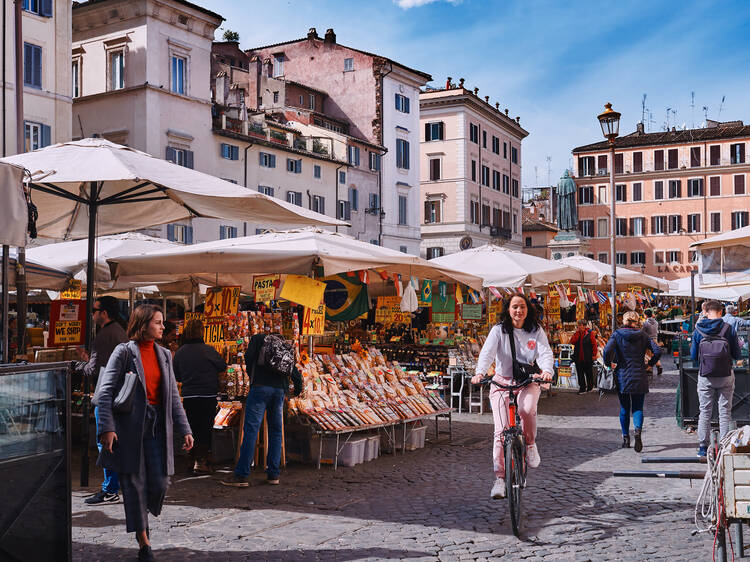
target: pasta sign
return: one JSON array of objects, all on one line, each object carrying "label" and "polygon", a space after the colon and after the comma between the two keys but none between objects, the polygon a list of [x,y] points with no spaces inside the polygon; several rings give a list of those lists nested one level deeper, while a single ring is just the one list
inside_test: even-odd
[{"label": "pasta sign", "polygon": [[280,284],[280,275],[268,275],[266,276],[255,276],[253,279],[253,290],[255,294],[255,302],[268,302],[275,299],[276,290]]}]

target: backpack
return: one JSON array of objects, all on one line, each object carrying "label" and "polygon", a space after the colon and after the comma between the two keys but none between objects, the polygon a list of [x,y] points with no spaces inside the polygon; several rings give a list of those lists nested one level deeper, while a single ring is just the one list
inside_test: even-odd
[{"label": "backpack", "polygon": [[699,368],[699,375],[706,377],[726,377],[732,375],[732,360],[729,341],[726,334],[731,331],[731,326],[724,323],[718,334],[708,334],[704,332],[696,326],[696,331],[703,335],[698,346]]},{"label": "backpack", "polygon": [[291,346],[284,341],[279,335],[270,334],[265,337],[258,356],[257,364],[263,366],[281,376],[286,377],[290,377],[296,364],[295,355]]}]

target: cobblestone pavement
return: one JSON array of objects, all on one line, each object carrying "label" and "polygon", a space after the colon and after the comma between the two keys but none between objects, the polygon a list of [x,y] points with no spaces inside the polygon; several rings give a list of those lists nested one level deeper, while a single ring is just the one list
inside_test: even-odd
[{"label": "cobblestone pavement", "polygon": [[[691,536],[693,510],[700,483],[683,480],[612,478],[612,469],[644,469],[633,449],[621,449],[617,397],[560,393],[541,400],[538,443],[543,465],[531,472],[524,496],[525,534],[520,540],[511,533],[506,501],[490,501],[492,415],[455,415],[453,443],[443,435],[420,450],[396,456],[386,455],[357,467],[317,470],[306,465],[293,464],[282,475],[282,485],[273,488],[262,483],[248,489],[230,489],[217,484],[221,474],[199,477],[175,476],[162,516],[150,522],[157,560],[388,560],[593,560],[710,560],[711,536]],[[73,523],[74,558],[78,560],[135,559],[135,538],[125,533],[123,505],[85,506],[82,499],[96,488],[74,488]],[[643,454],[682,456],[695,454],[695,438],[677,427],[674,416],[676,371],[665,371],[647,396]],[[658,465],[666,468],[687,469],[697,465]],[[100,472],[92,470],[92,484],[98,482]]]}]

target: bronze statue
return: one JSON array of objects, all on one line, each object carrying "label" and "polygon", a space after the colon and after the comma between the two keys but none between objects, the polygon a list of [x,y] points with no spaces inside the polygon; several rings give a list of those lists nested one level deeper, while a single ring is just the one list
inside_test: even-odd
[{"label": "bronze statue", "polygon": [[569,231],[575,231],[578,227],[578,223],[576,201],[577,188],[574,180],[570,175],[567,169],[557,185],[557,196],[558,200],[557,211],[557,223],[560,230]]}]

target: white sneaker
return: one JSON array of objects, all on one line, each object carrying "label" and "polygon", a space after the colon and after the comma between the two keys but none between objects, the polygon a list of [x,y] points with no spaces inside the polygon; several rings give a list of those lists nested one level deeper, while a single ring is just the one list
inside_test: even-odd
[{"label": "white sneaker", "polygon": [[541,462],[541,459],[536,444],[527,446],[527,466],[531,468],[535,468],[539,466]]},{"label": "white sneaker", "polygon": [[491,492],[491,499],[501,499],[506,497],[506,486],[504,478],[496,478],[495,482],[493,485]]}]

